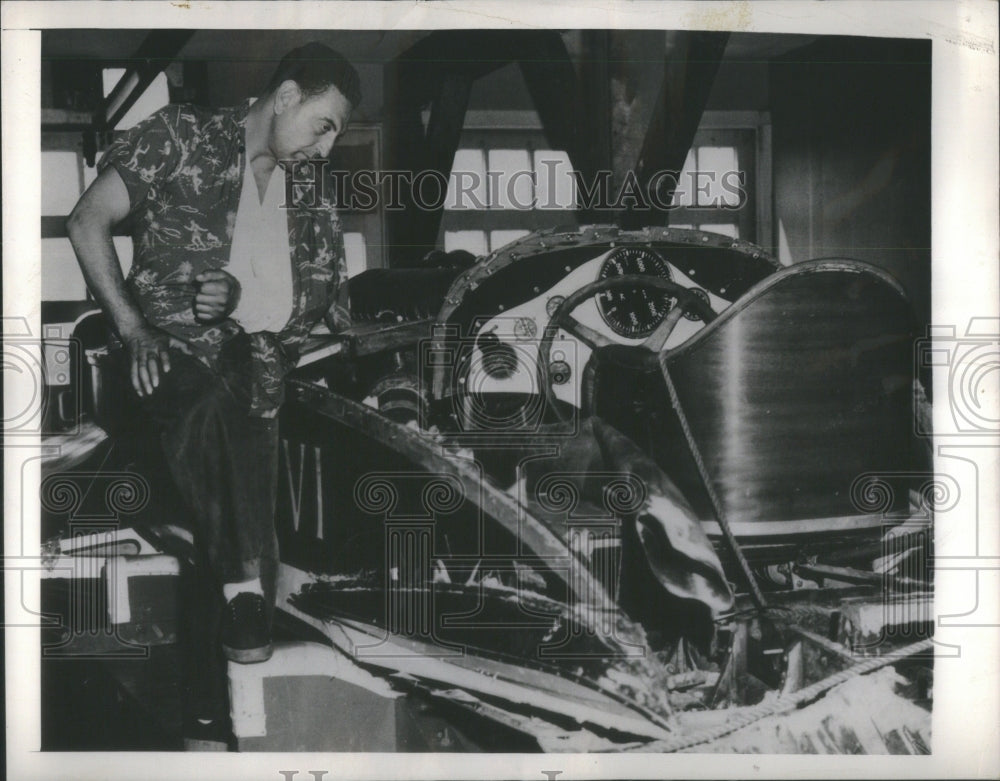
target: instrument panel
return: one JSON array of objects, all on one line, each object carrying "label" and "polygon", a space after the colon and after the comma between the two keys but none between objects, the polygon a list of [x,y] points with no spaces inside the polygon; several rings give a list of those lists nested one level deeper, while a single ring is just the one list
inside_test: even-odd
[{"label": "instrument panel", "polygon": [[[668,279],[693,291],[719,314],[731,304],[697,285],[695,269],[679,269],[657,251],[647,247],[623,246],[604,252],[570,270],[556,284],[518,305],[480,323],[476,349],[471,357],[465,379],[466,391],[476,394],[502,393],[541,394],[537,370],[538,344],[552,315],[565,298],[589,283],[621,275],[647,274]],[[668,293],[637,287],[605,291],[581,303],[571,314],[575,319],[614,342],[638,347],[659,325],[675,305],[675,301]],[[560,328],[555,336],[550,354],[550,376],[556,398],[576,406],[580,405],[580,376],[590,357],[591,348]],[[680,345],[705,326],[697,317],[686,315],[676,325],[665,346],[669,350]]]}]

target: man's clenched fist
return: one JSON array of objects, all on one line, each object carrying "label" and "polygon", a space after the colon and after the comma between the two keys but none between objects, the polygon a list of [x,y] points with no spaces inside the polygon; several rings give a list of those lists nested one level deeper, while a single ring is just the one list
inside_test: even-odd
[{"label": "man's clenched fist", "polygon": [[238,280],[230,274],[222,270],[208,270],[197,275],[194,279],[197,284],[197,290],[194,301],[194,311],[196,319],[202,323],[210,323],[219,321],[229,316],[235,309],[239,301],[241,288]]}]

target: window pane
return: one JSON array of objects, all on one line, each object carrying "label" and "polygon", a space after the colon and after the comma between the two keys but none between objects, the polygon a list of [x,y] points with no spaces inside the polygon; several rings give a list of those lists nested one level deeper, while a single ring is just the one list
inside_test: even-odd
[{"label": "window pane", "polygon": [[526,230],[495,230],[490,232],[490,250],[495,251],[512,242],[530,233]]},{"label": "window pane", "polygon": [[366,244],[364,234],[357,232],[345,232],[344,237],[345,254],[348,279],[367,269],[366,254]]},{"label": "window pane", "polygon": [[701,226],[701,229],[705,231],[724,235],[733,238],[739,238],[738,226],[734,224],[707,224]]},{"label": "window pane", "polygon": [[466,230],[462,231],[445,231],[445,251],[450,252],[454,250],[465,250],[478,257],[488,254],[487,237],[485,231]]},{"label": "window pane", "polygon": [[41,297],[43,301],[66,300],[74,301],[86,299],[86,286],[72,247],[67,238],[48,238],[41,241]]},{"label": "window pane", "polygon": [[495,149],[488,152],[490,179],[490,206],[494,208],[527,210],[532,208],[534,192],[532,164],[527,149]]},{"label": "window pane", "polygon": [[74,151],[43,151],[41,155],[41,214],[48,216],[65,216],[71,212],[81,193],[81,167],[79,154]]},{"label": "window pane", "polygon": [[90,186],[97,177],[98,174],[96,165],[92,167],[84,165],[82,166],[83,173],[83,190],[87,190]]},{"label": "window pane", "polygon": [[690,149],[688,153],[678,181],[677,188],[674,193],[672,201],[672,205],[676,207],[680,206],[684,207],[693,205],[692,197],[693,189],[693,179],[696,168],[696,157],[694,149]]},{"label": "window pane", "polygon": [[[734,176],[739,170],[735,147],[721,147],[705,146],[698,149],[697,159],[699,175],[696,188],[699,206],[739,206],[739,194],[734,188]],[[723,186],[724,181],[731,182],[727,187]]]},{"label": "window pane", "polygon": [[[169,103],[169,90],[166,74],[161,71],[116,126],[115,130],[127,130],[151,114]],[[103,85],[105,98],[109,95],[118,82],[125,73],[125,69],[117,68],[105,68],[103,72]]]},{"label": "window pane", "polygon": [[133,243],[131,238],[124,236],[115,236],[113,241],[119,260],[122,270],[123,275],[127,276],[131,268],[133,260]]},{"label": "window pane", "polygon": [[445,205],[446,209],[481,209],[487,206],[487,189],[485,155],[480,149],[458,149],[454,158]]},{"label": "window pane", "polygon": [[575,204],[575,182],[572,172],[572,167],[567,152],[552,150],[541,150],[534,153],[534,164],[537,186],[536,193],[538,209],[564,209],[573,208]]},{"label": "window pane", "polygon": [[[68,239],[64,238],[47,238],[41,240],[41,299],[45,301],[64,300],[85,300],[87,296],[87,288],[74,251]],[[133,256],[132,240],[128,237],[113,237],[114,244],[122,269],[123,275],[127,276],[132,264]]]}]

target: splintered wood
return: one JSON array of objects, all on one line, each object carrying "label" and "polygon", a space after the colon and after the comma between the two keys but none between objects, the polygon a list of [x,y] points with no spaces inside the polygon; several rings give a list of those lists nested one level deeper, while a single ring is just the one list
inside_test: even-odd
[{"label": "splintered wood", "polygon": [[[895,690],[903,679],[891,668],[885,668],[869,675],[848,680],[814,703],[790,714],[768,717],[718,740],[684,750],[693,753],[734,753],[887,754],[929,754],[931,747],[931,713],[899,695]],[[717,721],[725,712],[711,713]],[[695,724],[688,724],[689,729],[696,729]],[[697,716],[709,717],[708,712]]]}]

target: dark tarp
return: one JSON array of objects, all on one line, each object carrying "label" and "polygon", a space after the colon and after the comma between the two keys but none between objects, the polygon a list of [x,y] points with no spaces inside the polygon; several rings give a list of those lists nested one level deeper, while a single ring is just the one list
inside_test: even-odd
[{"label": "dark tarp", "polygon": [[[628,438],[596,416],[581,422],[578,433],[559,440],[557,455],[539,457],[537,446],[512,449],[505,458],[509,466],[517,465],[518,490],[527,510],[572,547],[571,532],[583,526],[600,527],[602,518],[612,523],[617,518],[622,523],[623,561],[630,561],[629,541],[638,546],[653,577],[671,596],[700,603],[716,615],[733,607],[733,595],[715,551],[688,503],[660,468]],[[551,432],[543,431],[545,440]]]}]

